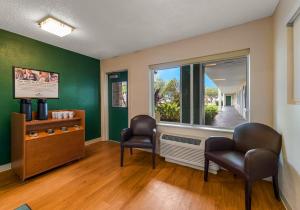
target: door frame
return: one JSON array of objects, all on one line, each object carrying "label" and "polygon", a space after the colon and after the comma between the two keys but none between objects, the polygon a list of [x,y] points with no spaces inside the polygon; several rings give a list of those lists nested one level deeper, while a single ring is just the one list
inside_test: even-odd
[{"label": "door frame", "polygon": [[227,97],[230,97],[230,106],[232,106],[233,96],[231,95],[225,95],[225,106],[229,106],[227,104]]},{"label": "door frame", "polygon": [[105,97],[101,99],[105,102],[104,103],[103,111],[104,125],[103,133],[104,139],[102,140],[108,141],[112,141],[118,143],[120,142],[116,141],[109,139],[109,102],[108,89],[109,83],[108,85],[109,78],[109,74],[111,74],[123,72],[127,72],[127,100],[128,118],[128,124],[129,126],[130,106],[130,99],[129,92],[130,94],[129,87],[129,73],[128,69],[123,69],[121,70],[112,71],[108,72],[104,72],[104,76],[105,82],[104,86],[105,88],[103,96]]}]

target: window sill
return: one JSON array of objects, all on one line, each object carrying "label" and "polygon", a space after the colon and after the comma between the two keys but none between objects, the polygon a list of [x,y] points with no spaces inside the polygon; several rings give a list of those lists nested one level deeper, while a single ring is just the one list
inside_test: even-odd
[{"label": "window sill", "polygon": [[220,132],[233,133],[234,131],[233,129],[219,128],[204,126],[197,126],[184,124],[172,123],[164,122],[160,122],[156,124],[159,126],[172,127],[183,128],[192,129],[208,131],[213,131]]}]

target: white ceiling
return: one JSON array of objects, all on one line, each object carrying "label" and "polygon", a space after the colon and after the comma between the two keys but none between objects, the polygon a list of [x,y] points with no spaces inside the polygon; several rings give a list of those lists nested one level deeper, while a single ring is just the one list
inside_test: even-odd
[{"label": "white ceiling", "polygon": [[[108,58],[154,46],[171,42],[218,30],[240,24],[272,15],[273,12],[279,0],[42,0],[0,0],[0,28],[20,34],[57,46],[96,58]],[[49,15],[55,17],[77,28],[73,33],[68,36],[61,38],[43,31],[38,26],[36,22]]]},{"label": "white ceiling", "polygon": [[[245,83],[246,85],[247,75],[247,58],[240,58],[236,59],[218,62],[216,64],[218,65],[211,67],[207,67],[206,66],[205,71],[209,78],[213,80],[213,81],[216,85],[221,91],[222,93],[227,94],[233,94],[237,92]],[[223,80],[218,80],[221,79]]]}]

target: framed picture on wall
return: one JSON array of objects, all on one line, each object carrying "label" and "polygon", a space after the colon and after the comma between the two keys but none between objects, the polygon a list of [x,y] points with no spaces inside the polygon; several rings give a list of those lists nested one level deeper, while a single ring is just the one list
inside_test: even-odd
[{"label": "framed picture on wall", "polygon": [[19,99],[30,98],[34,99],[36,98],[55,99],[59,99],[59,83],[60,77],[59,73],[52,72],[27,68],[19,67],[13,67],[13,94],[15,99]]}]

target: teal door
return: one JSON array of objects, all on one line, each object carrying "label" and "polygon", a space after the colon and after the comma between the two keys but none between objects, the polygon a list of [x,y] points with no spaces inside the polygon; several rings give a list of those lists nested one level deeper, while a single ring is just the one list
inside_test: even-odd
[{"label": "teal door", "polygon": [[226,106],[231,106],[231,96],[226,96]]},{"label": "teal door", "polygon": [[112,73],[108,74],[108,94],[109,116],[109,140],[121,141],[120,140],[120,133],[123,128],[127,128],[128,126],[128,74],[127,70],[122,72]]}]

